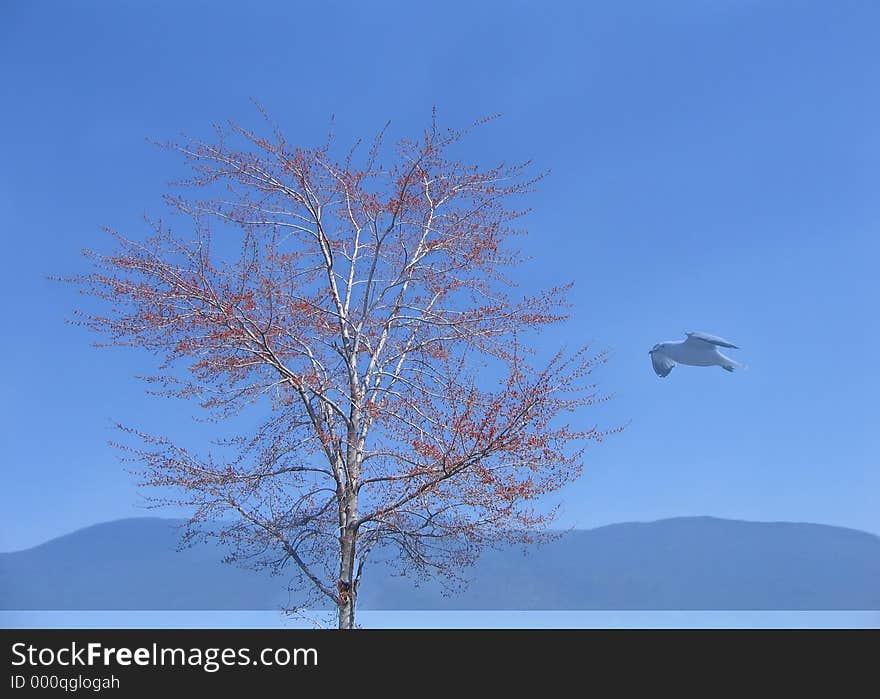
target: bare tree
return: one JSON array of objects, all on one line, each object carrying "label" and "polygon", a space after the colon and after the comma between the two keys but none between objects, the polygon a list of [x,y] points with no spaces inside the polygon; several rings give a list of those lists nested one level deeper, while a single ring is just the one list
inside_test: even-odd
[{"label": "bare tree", "polygon": [[164,395],[196,399],[218,421],[253,405],[264,420],[251,434],[219,441],[208,453],[197,454],[164,438],[137,432],[141,446],[128,446],[146,485],[167,488],[157,503],[186,505],[193,511],[188,536],[210,530],[231,547],[231,560],[295,572],[294,581],[337,607],[339,628],[353,628],[359,584],[371,553],[407,572],[453,575],[488,543],[526,539],[552,519],[554,509],[534,510],[534,501],[579,476],[585,446],[606,434],[596,428],[574,429],[564,416],[599,399],[588,375],[605,357],[585,348],[535,369],[529,343],[539,329],[563,320],[567,285],[516,300],[504,269],[521,261],[510,242],[522,213],[512,205],[541,178],[527,176],[528,164],[475,168],[447,155],[467,131],[438,130],[436,119],[420,138],[399,143],[385,167],[382,136],[358,161],[356,147],[340,160],[332,157],[332,141],[312,150],[293,147],[273,125],[269,139],[234,124],[216,130],[216,140],[166,144],[186,157],[193,173],[167,202],[192,222],[183,236],[154,221],[149,238],[138,240],[110,231],[117,245],[113,254],[90,253],[93,271],[76,279],[84,293],[106,300],[104,313],[83,313],[80,322],[104,335],[107,344],[149,348],[163,359],[152,388]]}]

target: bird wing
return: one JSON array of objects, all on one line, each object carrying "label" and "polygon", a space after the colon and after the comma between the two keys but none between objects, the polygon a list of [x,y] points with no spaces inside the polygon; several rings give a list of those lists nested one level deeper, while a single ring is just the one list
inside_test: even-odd
[{"label": "bird wing", "polygon": [[658,351],[651,352],[651,360],[655,373],[660,377],[666,377],[671,371],[674,368],[675,364],[670,358]]},{"label": "bird wing", "polygon": [[720,337],[701,332],[687,332],[687,343],[700,343],[701,345],[704,343],[717,346],[729,348],[739,349],[739,347],[732,343]]}]

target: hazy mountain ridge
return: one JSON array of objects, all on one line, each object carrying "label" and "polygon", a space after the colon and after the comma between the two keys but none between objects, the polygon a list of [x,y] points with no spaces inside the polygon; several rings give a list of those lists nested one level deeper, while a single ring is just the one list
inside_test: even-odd
[{"label": "hazy mountain ridge", "polygon": [[[359,597],[363,608],[391,609],[880,609],[880,537],[862,531],[815,524],[779,522],[749,522],[702,517],[687,517],[644,523],[626,523],[564,533],[557,540],[524,553],[519,547],[488,551],[467,575],[471,583],[457,595],[443,596],[435,583],[388,576],[384,566],[368,567]],[[220,551],[205,544],[176,552],[179,520],[137,518],[104,523],[85,528],[24,551],[0,554],[0,609],[269,609],[290,603],[284,579],[222,564]]]}]

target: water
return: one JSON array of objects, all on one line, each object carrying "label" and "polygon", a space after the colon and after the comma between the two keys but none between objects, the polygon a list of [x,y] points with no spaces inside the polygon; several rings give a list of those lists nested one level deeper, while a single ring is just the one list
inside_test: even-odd
[{"label": "water", "polygon": [[[880,610],[860,611],[576,611],[498,611],[416,611],[364,610],[359,613],[358,622],[364,628],[708,628],[880,628]],[[273,611],[105,611],[28,611],[0,611],[0,628],[309,628],[332,627],[334,621],[327,612],[315,611],[298,618],[287,617]]]}]

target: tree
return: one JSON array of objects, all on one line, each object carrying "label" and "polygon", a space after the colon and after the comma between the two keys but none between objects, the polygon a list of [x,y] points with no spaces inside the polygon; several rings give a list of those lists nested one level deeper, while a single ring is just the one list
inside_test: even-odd
[{"label": "tree", "polygon": [[337,607],[339,628],[353,628],[358,591],[365,564],[377,554],[404,572],[454,577],[487,543],[527,540],[553,518],[554,509],[537,510],[533,501],[578,477],[586,445],[605,436],[598,428],[574,429],[564,416],[599,399],[588,375],[606,357],[583,348],[535,369],[530,341],[538,330],[563,320],[567,285],[515,300],[505,269],[522,261],[511,244],[521,212],[512,205],[542,177],[528,177],[529,163],[480,169],[449,156],[467,131],[438,130],[436,119],[420,138],[399,143],[386,167],[382,133],[356,164],[358,147],[339,160],[332,156],[332,138],[319,148],[295,148],[271,125],[269,139],[235,124],[216,129],[216,139],[165,144],[183,155],[193,173],[167,202],[191,223],[183,236],[154,221],[147,239],[131,239],[109,229],[117,248],[109,254],[86,251],[94,266],[76,280],[83,292],[105,301],[105,313],[83,312],[78,321],[105,336],[107,344],[148,348],[162,359],[157,375],[148,379],[159,394],[194,399],[218,422],[251,405],[263,421],[247,435],[218,440],[208,453],[196,453],[167,439],[132,430],[141,442],[124,446],[138,462],[143,484],[164,488],[156,503],[186,505],[193,512],[186,536],[215,535],[228,545],[232,561],[294,572],[294,583]]}]

